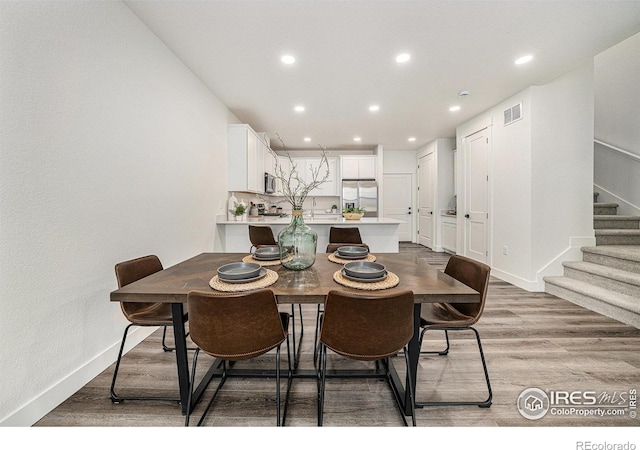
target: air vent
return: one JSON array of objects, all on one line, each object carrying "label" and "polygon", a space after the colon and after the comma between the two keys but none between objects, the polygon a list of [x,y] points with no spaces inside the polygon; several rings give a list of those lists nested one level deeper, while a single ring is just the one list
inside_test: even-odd
[{"label": "air vent", "polygon": [[522,119],[522,103],[520,103],[504,111],[504,124],[505,126],[510,124],[521,119]]}]

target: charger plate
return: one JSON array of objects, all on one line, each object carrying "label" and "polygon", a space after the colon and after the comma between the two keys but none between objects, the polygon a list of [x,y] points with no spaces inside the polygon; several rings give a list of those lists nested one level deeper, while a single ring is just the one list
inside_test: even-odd
[{"label": "charger plate", "polygon": [[350,262],[359,261],[363,261],[372,262],[376,261],[376,256],[372,254],[369,253],[366,257],[358,259],[349,259],[341,258],[334,253],[330,253],[328,256],[328,260],[335,263],[341,264],[345,264]]},{"label": "charger plate", "polygon": [[228,283],[222,280],[216,275],[209,282],[210,287],[217,291],[228,292],[241,292],[264,288],[273,285],[278,279],[278,273],[269,269],[265,269],[267,273],[263,278],[252,282],[244,283]]},{"label": "charger plate", "polygon": [[382,290],[391,288],[397,286],[399,283],[399,277],[395,273],[387,271],[387,276],[384,280],[376,282],[359,282],[350,280],[343,275],[340,269],[333,274],[333,278],[335,282],[344,286],[362,290]]}]

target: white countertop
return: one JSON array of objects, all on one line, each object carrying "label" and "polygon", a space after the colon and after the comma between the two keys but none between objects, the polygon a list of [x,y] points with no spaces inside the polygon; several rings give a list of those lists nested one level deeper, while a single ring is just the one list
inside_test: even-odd
[{"label": "white countertop", "polygon": [[[359,220],[347,220],[339,216],[326,218],[314,218],[304,217],[305,223],[309,225],[315,224],[318,225],[333,225],[337,224],[352,225],[388,225],[404,223],[404,222],[396,219],[381,217],[364,217]],[[266,216],[261,219],[251,219],[244,221],[230,221],[226,220],[218,221],[217,224],[222,225],[243,225],[245,226],[249,224],[264,225],[282,225],[289,224],[291,220],[291,216],[280,218],[273,216]]]}]

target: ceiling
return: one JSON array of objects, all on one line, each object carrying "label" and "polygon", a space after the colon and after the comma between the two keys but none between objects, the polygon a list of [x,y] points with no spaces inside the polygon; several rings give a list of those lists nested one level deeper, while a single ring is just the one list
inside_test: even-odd
[{"label": "ceiling", "polygon": [[[187,65],[243,123],[248,123],[257,131],[268,132],[273,149],[283,148],[277,133],[288,149],[370,149],[381,144],[385,150],[411,150],[441,137],[454,137],[456,126],[529,86],[543,84],[593,58],[597,54],[640,31],[640,1],[329,1],[125,1],[126,5]],[[412,57],[406,64],[397,64],[394,57],[406,51]],[[287,66],[279,60],[283,54],[295,55],[296,63]],[[526,64],[514,65],[515,59],[530,53],[534,59]],[[369,112],[369,105],[379,105],[379,112]],[[294,112],[295,105],[304,105],[305,112]],[[456,113],[448,110],[454,104],[461,107]],[[457,95],[462,89],[470,92],[466,97]]]}]

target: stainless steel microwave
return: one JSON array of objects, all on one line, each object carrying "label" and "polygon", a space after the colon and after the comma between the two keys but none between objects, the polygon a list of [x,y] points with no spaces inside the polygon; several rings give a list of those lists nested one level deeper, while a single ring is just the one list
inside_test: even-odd
[{"label": "stainless steel microwave", "polygon": [[265,172],[264,177],[264,190],[265,194],[274,194],[276,191],[276,178],[272,175],[268,173]]}]

